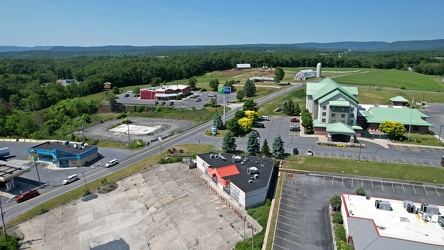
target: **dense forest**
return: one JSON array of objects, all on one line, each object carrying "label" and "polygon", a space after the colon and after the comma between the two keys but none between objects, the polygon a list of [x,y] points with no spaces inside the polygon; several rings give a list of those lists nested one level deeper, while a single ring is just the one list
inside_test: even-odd
[{"label": "dense forest", "polygon": [[[132,86],[151,83],[160,79],[167,82],[182,79],[186,79],[216,70],[225,70],[234,68],[237,63],[249,63],[254,67],[315,67],[319,61],[325,67],[345,67],[391,69],[404,70],[412,66],[416,72],[432,75],[444,75],[444,62],[438,58],[444,53],[440,51],[368,52],[348,52],[338,51],[322,52],[314,50],[298,51],[264,52],[229,51],[209,53],[188,53],[166,56],[142,56],[138,55],[102,56],[45,57],[27,58],[0,58],[0,125],[0,136],[6,136],[40,138],[46,138],[56,136],[56,131],[61,125],[73,123],[72,127],[77,127],[81,123],[88,123],[89,117],[81,116],[94,114],[97,110],[99,103],[81,101],[80,97],[103,91],[103,83],[107,81],[118,87]],[[57,82],[58,79],[76,79],[80,84],[70,84],[65,87]]]}]

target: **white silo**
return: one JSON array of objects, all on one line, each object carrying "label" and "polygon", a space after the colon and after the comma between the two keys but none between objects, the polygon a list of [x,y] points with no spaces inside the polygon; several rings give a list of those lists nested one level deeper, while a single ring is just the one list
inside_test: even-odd
[{"label": "white silo", "polygon": [[322,64],[320,63],[317,64],[316,76],[317,78],[321,78],[322,76],[321,67],[322,69]]}]

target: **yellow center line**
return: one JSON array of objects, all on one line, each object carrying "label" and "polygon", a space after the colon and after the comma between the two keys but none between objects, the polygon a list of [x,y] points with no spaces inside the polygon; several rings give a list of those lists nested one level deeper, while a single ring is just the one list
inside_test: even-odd
[{"label": "yellow center line", "polygon": [[428,195],[428,193],[425,186],[423,186],[425,191],[426,195]]}]

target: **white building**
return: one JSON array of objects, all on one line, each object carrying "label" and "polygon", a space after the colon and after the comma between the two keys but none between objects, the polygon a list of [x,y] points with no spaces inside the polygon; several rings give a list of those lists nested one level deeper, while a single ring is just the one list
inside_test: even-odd
[{"label": "white building", "polygon": [[238,70],[243,69],[251,69],[251,64],[236,64],[236,67]]},{"label": "white building", "polygon": [[307,79],[316,77],[315,73],[312,69],[308,69],[306,70],[302,70],[296,73],[294,77],[295,80],[305,80]]},{"label": "white building", "polygon": [[197,155],[197,168],[201,171],[209,176],[217,185],[220,189],[224,191],[232,197],[245,209],[256,207],[263,205],[269,195],[269,189],[274,167],[274,159],[249,156],[238,156],[226,153],[206,153]]},{"label": "white building", "polygon": [[428,204],[409,201],[394,200],[377,197],[369,197],[347,194],[342,194],[341,199],[342,201],[341,212],[343,219],[343,223],[346,233],[347,241],[353,245],[356,250],[364,249],[369,250],[391,250],[395,249],[416,250],[431,250],[444,249],[444,219],[442,215],[444,212],[444,207]]}]

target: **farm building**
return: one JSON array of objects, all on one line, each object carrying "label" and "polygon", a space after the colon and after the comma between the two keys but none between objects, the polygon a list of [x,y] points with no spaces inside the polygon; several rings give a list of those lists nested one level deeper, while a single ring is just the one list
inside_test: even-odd
[{"label": "farm building", "polygon": [[251,64],[236,64],[236,69],[240,70],[243,69],[251,69]]},{"label": "farm building", "polygon": [[274,160],[269,158],[237,156],[232,154],[224,153],[206,153],[197,155],[197,168],[211,178],[217,185],[221,189],[235,199],[242,207],[246,209],[263,205],[269,196],[269,192],[274,166]]},{"label": "farm building", "polygon": [[254,82],[265,82],[263,81],[271,82],[273,81],[274,83],[274,78],[272,77],[266,77],[258,76],[255,76],[251,77],[248,79]]},{"label": "farm building", "polygon": [[159,100],[174,100],[178,94],[186,94],[190,92],[191,92],[191,88],[189,86],[185,85],[170,85],[166,86],[162,86],[149,88],[145,88],[140,90],[140,98],[142,99]]},{"label": "farm building", "polygon": [[294,77],[295,80],[305,80],[311,78],[316,77],[315,73],[312,69],[308,69],[306,70],[302,70],[296,73]]},{"label": "farm building", "polygon": [[431,250],[444,249],[444,243],[442,239],[444,222],[442,215],[444,212],[444,207],[423,203],[415,203],[411,201],[403,201],[399,200],[383,199],[379,197],[370,197],[348,194],[341,194],[341,200],[342,204],[341,211],[347,241],[357,250],[362,249],[376,250],[391,249],[420,249]]},{"label": "farm building", "polygon": [[70,167],[80,167],[93,161],[99,156],[98,147],[93,145],[89,145],[85,143],[74,143],[67,141],[62,142],[56,141],[47,141],[47,142],[28,148],[28,154],[33,152],[38,155],[38,160],[46,162],[53,162],[56,166],[61,168]]}]

